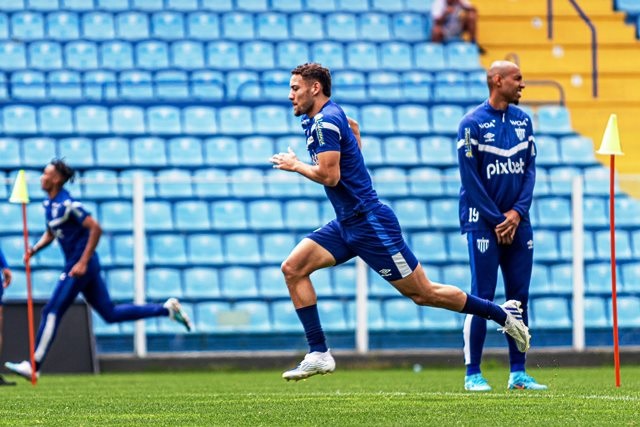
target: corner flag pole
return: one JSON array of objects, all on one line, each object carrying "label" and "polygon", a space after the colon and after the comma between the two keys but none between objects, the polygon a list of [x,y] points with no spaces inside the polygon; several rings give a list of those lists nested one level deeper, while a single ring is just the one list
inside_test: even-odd
[{"label": "corner flag pole", "polygon": [[618,333],[617,299],[616,280],[615,221],[615,156],[624,154],[621,149],[617,120],[617,114],[611,114],[606,128],[603,137],[601,145],[597,153],[610,156],[610,181],[609,186],[610,198],[609,202],[610,220],[610,236],[612,295],[613,338],[614,344],[614,353],[615,373],[616,387],[620,387],[621,383],[620,372],[619,342]]},{"label": "corner flag pole", "polygon": [[[34,318],[33,311],[32,286],[31,281],[30,259],[26,257],[25,264],[25,268],[27,288],[27,304],[28,318],[29,340],[29,347],[31,367],[31,381],[32,385],[36,385],[37,379],[36,375],[35,360]],[[25,177],[24,170],[20,170],[17,175],[9,201],[12,203],[20,203],[22,206],[23,232],[24,245],[25,255],[29,247],[26,206],[29,200],[27,185]]]}]

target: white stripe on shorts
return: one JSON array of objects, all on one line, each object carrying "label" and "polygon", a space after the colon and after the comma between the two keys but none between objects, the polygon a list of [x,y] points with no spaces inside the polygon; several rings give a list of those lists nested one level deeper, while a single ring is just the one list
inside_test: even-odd
[{"label": "white stripe on shorts", "polygon": [[412,271],[408,264],[400,252],[399,252],[392,256],[395,265],[398,269],[403,279],[412,273]]}]

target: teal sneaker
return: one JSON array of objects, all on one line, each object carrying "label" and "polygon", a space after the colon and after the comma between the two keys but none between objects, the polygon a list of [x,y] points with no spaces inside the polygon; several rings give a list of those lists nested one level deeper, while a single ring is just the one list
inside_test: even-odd
[{"label": "teal sneaker", "polygon": [[540,384],[536,382],[534,378],[530,376],[524,371],[517,371],[510,373],[508,384],[508,389],[517,389],[540,390],[547,390],[548,388],[546,385]]},{"label": "teal sneaker", "polygon": [[173,320],[183,325],[188,331],[192,331],[192,325],[190,320],[188,316],[176,298],[169,298],[163,305],[169,312],[169,317]]},{"label": "teal sneaker", "polygon": [[491,391],[492,387],[488,384],[487,380],[483,377],[481,373],[465,376],[465,385],[464,383],[465,390],[478,392]]}]

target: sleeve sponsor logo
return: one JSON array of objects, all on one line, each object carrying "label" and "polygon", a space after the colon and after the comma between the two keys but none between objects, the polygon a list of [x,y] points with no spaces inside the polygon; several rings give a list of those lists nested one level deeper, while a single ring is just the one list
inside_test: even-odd
[{"label": "sleeve sponsor logo", "polygon": [[471,141],[471,130],[468,126],[464,131],[464,138],[465,156],[468,158],[473,158],[472,146]]}]

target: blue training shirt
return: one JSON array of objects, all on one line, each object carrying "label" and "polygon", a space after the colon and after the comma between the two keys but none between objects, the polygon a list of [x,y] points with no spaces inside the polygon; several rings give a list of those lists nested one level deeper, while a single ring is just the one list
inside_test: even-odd
[{"label": "blue training shirt", "polygon": [[9,267],[5,257],[2,251],[0,249],[0,270],[4,269]]},{"label": "blue training shirt", "polygon": [[536,151],[531,118],[522,110],[514,105],[509,105],[505,111],[494,109],[487,100],[464,116],[459,126],[457,149],[462,186],[460,192],[460,217],[461,231],[495,229],[497,225],[505,220],[504,213],[514,208],[520,215],[522,223],[530,223],[529,214],[535,182],[535,161]]},{"label": "blue training shirt", "polygon": [[79,260],[86,246],[89,234],[89,230],[81,225],[82,223],[89,214],[83,207],[82,203],[73,199],[65,189],[63,189],[52,199],[46,200],[43,202],[47,227],[53,234],[58,241],[64,254],[67,266],[74,264]]},{"label": "blue training shirt", "polygon": [[302,124],[307,140],[307,148],[313,163],[317,165],[317,154],[329,151],[340,151],[340,180],[335,187],[324,186],[325,191],[336,213],[336,217],[340,221],[346,220],[360,213],[367,212],[379,203],[377,194],[373,188],[372,181],[364,163],[364,160],[355,137],[349,125],[344,111],[330,99],[312,119],[304,114]]}]

